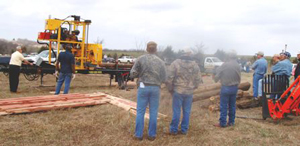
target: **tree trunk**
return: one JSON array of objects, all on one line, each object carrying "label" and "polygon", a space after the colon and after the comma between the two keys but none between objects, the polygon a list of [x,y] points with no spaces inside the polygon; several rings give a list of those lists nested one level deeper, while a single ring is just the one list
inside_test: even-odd
[{"label": "tree trunk", "polygon": [[[221,85],[220,83],[217,83],[213,84],[205,86],[200,86],[199,89],[194,92],[194,96],[196,94],[203,94],[201,93],[205,92],[213,90],[218,90],[216,89],[220,90],[221,89]],[[243,82],[245,83],[240,83],[238,87],[239,89],[244,91],[248,91],[251,86],[252,85],[248,82]]]},{"label": "tree trunk", "polygon": [[210,98],[210,97],[218,95],[220,93],[220,89],[216,89],[214,90],[208,91],[200,93],[195,93],[197,94],[194,93],[193,103],[194,102],[200,100],[202,100]]}]

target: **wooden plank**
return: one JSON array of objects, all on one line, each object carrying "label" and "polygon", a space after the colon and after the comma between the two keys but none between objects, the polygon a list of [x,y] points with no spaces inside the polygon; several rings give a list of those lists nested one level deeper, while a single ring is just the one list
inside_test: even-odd
[{"label": "wooden plank", "polygon": [[46,105],[54,105],[60,103],[69,103],[78,102],[87,101],[100,100],[105,97],[88,97],[90,98],[78,99],[71,99],[64,101],[56,101],[42,102],[23,104],[12,105],[0,106],[0,111],[6,110],[9,109],[15,109],[29,107],[33,107],[37,106],[35,107]]},{"label": "wooden plank", "polygon": [[[77,99],[88,98],[92,98],[97,96],[92,96],[86,95],[82,94],[84,95],[79,95],[67,97],[62,97],[46,98],[41,98],[24,100],[16,101],[18,100],[12,101],[6,101],[8,102],[2,101],[2,103],[0,103],[0,109],[1,107],[1,106],[8,105],[26,104],[33,103],[37,103],[53,101],[64,101],[72,99]],[[103,98],[106,95],[102,95]],[[99,95],[98,97],[100,97]]]},{"label": "wooden plank", "polygon": [[[52,110],[61,109],[77,107],[81,107],[94,105],[105,104],[109,102],[109,100],[107,99],[102,99],[104,100],[87,101],[83,102],[71,103],[64,103],[53,105],[48,105],[36,107],[31,107],[20,109],[13,109],[7,110],[4,112],[11,114],[28,113],[41,111],[45,111]],[[3,113],[2,111],[2,115],[6,115]],[[1,116],[1,112],[0,114]]]},{"label": "wooden plank", "polygon": [[10,98],[0,99],[0,103],[2,101],[17,100],[29,99],[42,98],[57,97],[67,97],[79,95],[84,95],[86,94],[74,93],[72,94],[66,94],[52,95],[48,95],[36,96],[24,97],[20,97]]}]

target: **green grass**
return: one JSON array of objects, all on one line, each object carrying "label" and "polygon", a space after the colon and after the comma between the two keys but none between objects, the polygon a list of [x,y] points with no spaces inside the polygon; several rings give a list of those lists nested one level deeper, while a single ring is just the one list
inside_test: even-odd
[{"label": "green grass", "polygon": [[[299,145],[300,117],[295,117],[291,116],[292,121],[283,120],[278,124],[274,124],[271,119],[266,120],[236,119],[236,126],[227,128],[217,128],[212,125],[218,122],[219,112],[211,112],[202,106],[208,102],[200,101],[194,102],[192,108],[190,120],[190,128],[187,136],[180,135],[174,136],[168,135],[169,127],[172,115],[172,96],[162,87],[159,111],[169,117],[164,120],[158,120],[157,135],[157,139],[153,142],[148,140],[138,141],[133,140],[133,136],[135,127],[135,116],[118,107],[110,105],[103,105],[45,112],[19,115],[0,116],[0,145],[66,145],[82,145],[86,146],[93,145],[170,145],[217,145]],[[109,81],[109,76],[105,75],[84,75],[78,74],[72,83],[70,93],[85,93],[104,92],[131,100],[136,101],[137,88],[134,88],[129,91],[119,90],[116,86],[108,87]],[[0,73],[0,99],[12,97],[47,95],[55,89],[55,78],[50,75],[45,76],[45,85],[50,85],[53,87],[38,87],[39,81],[28,82],[21,75],[19,89],[23,94],[10,94],[8,87],[8,78]],[[261,117],[261,108],[258,108],[243,110],[237,110],[237,115],[241,116],[245,115],[251,117]],[[251,81],[251,74],[243,74],[242,81]],[[205,84],[212,84],[211,77],[203,77]],[[148,124],[146,119],[145,124],[144,135],[146,138]]]}]

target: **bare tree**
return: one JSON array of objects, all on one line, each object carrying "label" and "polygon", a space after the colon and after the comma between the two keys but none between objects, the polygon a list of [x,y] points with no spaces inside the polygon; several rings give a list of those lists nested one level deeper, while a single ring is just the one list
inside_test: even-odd
[{"label": "bare tree", "polygon": [[203,55],[205,47],[205,46],[202,42],[200,43],[196,43],[194,47],[192,47],[192,49],[195,54],[202,53]]},{"label": "bare tree", "polygon": [[104,39],[100,39],[98,36],[97,39],[94,43],[99,44],[103,44],[104,43]]},{"label": "bare tree", "polygon": [[194,55],[193,56],[196,62],[200,68],[201,72],[204,72],[205,71],[204,64],[204,59],[205,57],[204,52],[205,46],[202,42],[200,43],[196,43],[194,47],[192,47],[192,49],[194,53]]},{"label": "bare tree", "polygon": [[139,39],[135,38],[136,51],[144,51],[147,45],[148,39],[144,38],[143,39]]}]

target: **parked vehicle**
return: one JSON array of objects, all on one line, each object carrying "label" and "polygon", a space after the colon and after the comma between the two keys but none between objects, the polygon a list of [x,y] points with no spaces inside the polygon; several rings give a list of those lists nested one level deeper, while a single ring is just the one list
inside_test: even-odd
[{"label": "parked vehicle", "polygon": [[224,62],[222,62],[219,58],[215,57],[206,57],[204,61],[204,64],[205,72],[211,73],[217,68],[221,66]]},{"label": "parked vehicle", "polygon": [[107,63],[115,63],[115,59],[111,57],[107,57],[107,58],[102,59],[102,62]]},{"label": "parked vehicle", "polygon": [[[36,62],[39,57],[43,59],[41,60],[48,62],[49,58],[49,50],[45,50],[43,51],[38,54],[33,56],[25,57],[26,60]],[[55,50],[54,49],[55,55],[52,51],[51,56],[51,63],[54,63],[56,60],[56,56],[55,54],[57,54],[57,50]]]},{"label": "parked vehicle", "polygon": [[130,56],[123,56],[117,60],[119,61],[117,62],[122,63],[133,63],[135,60],[136,59]]}]

